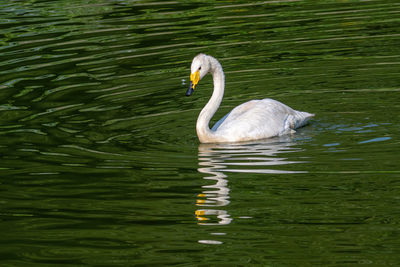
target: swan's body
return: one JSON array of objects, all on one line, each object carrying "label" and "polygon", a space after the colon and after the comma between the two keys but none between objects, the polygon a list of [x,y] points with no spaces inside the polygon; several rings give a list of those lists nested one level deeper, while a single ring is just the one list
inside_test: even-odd
[{"label": "swan's body", "polygon": [[242,104],[236,107],[215,124],[211,130],[209,127],[209,122],[219,107],[223,97],[224,91],[224,75],[221,64],[213,57],[203,54],[199,54],[193,60],[191,67],[191,83],[186,95],[191,95],[198,82],[202,78],[209,72],[212,74],[214,83],[214,90],[210,99],[200,113],[197,120],[196,129],[198,137],[201,143],[239,142],[262,139],[278,136],[294,132],[295,129],[305,125],[314,114],[294,110],[281,102],[272,99],[252,100]]}]

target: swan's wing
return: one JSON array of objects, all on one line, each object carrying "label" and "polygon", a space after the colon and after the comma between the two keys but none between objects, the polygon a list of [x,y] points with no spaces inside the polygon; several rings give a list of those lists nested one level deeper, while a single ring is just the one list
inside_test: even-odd
[{"label": "swan's wing", "polygon": [[222,118],[217,122],[216,122],[212,128],[212,131],[216,131],[218,128],[225,120],[231,113],[230,111],[229,113],[228,113]]},{"label": "swan's wing", "polygon": [[[228,125],[235,124],[236,124],[238,119],[245,116],[247,112],[251,111],[252,109],[256,104],[258,100],[253,100],[244,103],[236,107],[217,122],[215,124],[212,128],[213,131],[216,131],[220,126],[220,125],[224,123],[224,127],[231,127]],[[227,122],[226,121],[225,123],[226,119],[228,119]]]},{"label": "swan's wing", "polygon": [[301,126],[305,125],[307,121],[314,115],[309,113],[297,111],[278,101],[270,99],[265,99],[261,100],[253,100],[242,104],[238,106],[220,120],[216,124],[213,128],[217,133],[234,141],[242,138],[250,140],[253,139],[259,139],[286,134]]}]

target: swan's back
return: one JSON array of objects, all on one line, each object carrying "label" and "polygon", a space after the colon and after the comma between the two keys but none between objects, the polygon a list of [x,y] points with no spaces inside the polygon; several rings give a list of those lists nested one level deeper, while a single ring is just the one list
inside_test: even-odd
[{"label": "swan's back", "polygon": [[263,99],[249,101],[238,106],[216,123],[212,129],[216,135],[228,142],[233,142],[253,140],[267,138],[286,134],[291,132],[295,129],[305,125],[308,121],[308,120],[315,115],[305,112],[297,111],[278,101],[271,99]]}]

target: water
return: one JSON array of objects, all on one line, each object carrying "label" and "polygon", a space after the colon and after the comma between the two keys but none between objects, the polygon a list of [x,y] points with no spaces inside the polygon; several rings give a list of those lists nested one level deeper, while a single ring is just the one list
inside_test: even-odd
[{"label": "water", "polygon": [[[400,213],[399,124],[400,4],[395,1],[268,1],[263,3],[243,1],[174,2],[134,1],[0,1],[0,262],[2,266],[43,266],[66,265],[130,266],[163,265],[193,266],[246,265],[277,266],[379,266],[398,265],[400,261]],[[199,145],[195,131],[196,117],[211,93],[212,77],[204,78],[192,98],[185,97],[191,60],[199,52],[209,53],[219,59],[225,70],[227,90],[214,122],[235,106],[247,100],[268,97],[281,101],[296,109],[317,113],[310,125],[301,129],[295,135],[243,144]]]}]

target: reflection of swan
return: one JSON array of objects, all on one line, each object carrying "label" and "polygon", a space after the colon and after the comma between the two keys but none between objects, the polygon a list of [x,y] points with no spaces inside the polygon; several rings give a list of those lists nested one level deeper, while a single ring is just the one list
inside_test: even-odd
[{"label": "reflection of swan", "polygon": [[289,165],[303,163],[305,161],[299,161],[289,160],[285,157],[279,157],[278,154],[285,153],[291,153],[299,151],[299,148],[293,147],[294,143],[290,142],[290,138],[278,137],[267,140],[234,144],[200,144],[199,149],[199,164],[205,166],[211,166],[211,167],[199,169],[199,172],[213,174],[219,177],[227,177],[226,173],[248,173],[271,174],[279,174],[304,173],[305,171],[298,170],[276,169],[272,167],[277,166]]},{"label": "reflection of swan", "polygon": [[294,147],[289,137],[281,137],[262,141],[233,144],[200,144],[199,149],[199,172],[205,174],[204,179],[209,181],[213,181],[213,184],[203,185],[202,193],[198,194],[196,205],[204,208],[196,210],[195,214],[197,219],[201,225],[225,225],[231,223],[232,219],[226,209],[230,203],[228,181],[228,177],[227,173],[231,172],[240,173],[280,174],[301,173],[305,171],[277,170],[271,167],[278,166],[289,165],[304,162],[289,160],[284,157],[276,156],[281,153],[290,153],[299,151],[299,149]]},{"label": "reflection of swan", "polygon": [[203,54],[199,54],[193,60],[191,67],[190,86],[186,93],[187,97],[191,95],[199,81],[209,72],[213,75],[214,89],[212,96],[209,101],[200,113],[196,125],[196,129],[200,142],[204,143],[237,142],[262,139],[287,134],[292,132],[297,128],[305,125],[310,118],[314,116],[313,114],[297,111],[275,100],[270,99],[254,100],[244,103],[238,106],[216,123],[210,131],[209,124],[210,120],[217,110],[222,100],[224,92],[224,75],[221,64],[213,57]]},{"label": "reflection of swan", "polygon": [[[231,221],[230,215],[224,210],[215,208],[221,207],[229,205],[229,194],[228,181],[225,174],[219,170],[225,166],[219,164],[220,160],[213,158],[208,150],[203,150],[199,146],[199,165],[203,167],[197,169],[199,172],[210,175],[204,176],[204,179],[214,181],[214,184],[206,185],[201,186],[205,189],[201,194],[198,194],[198,198],[196,202],[196,206],[207,207],[207,209],[196,210],[195,214],[200,224],[207,225],[215,225],[217,224],[222,225],[229,224]],[[210,221],[212,216],[217,216],[217,222]]]}]

